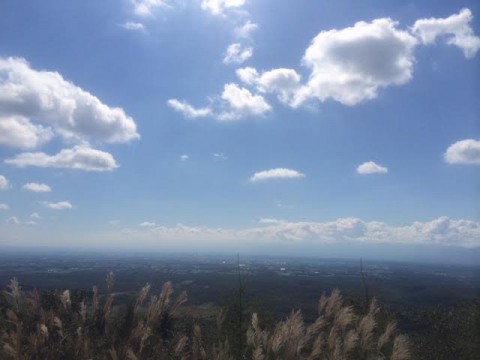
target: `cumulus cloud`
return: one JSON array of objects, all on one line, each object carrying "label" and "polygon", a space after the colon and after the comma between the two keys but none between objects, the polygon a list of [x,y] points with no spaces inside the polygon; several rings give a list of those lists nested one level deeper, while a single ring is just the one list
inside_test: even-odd
[{"label": "cumulus cloud", "polygon": [[471,164],[480,165],[480,140],[466,139],[467,140],[462,140],[450,145],[444,155],[444,158],[447,163],[454,164]]},{"label": "cumulus cloud", "polygon": [[137,16],[146,17],[152,17],[155,10],[159,8],[164,8],[169,6],[167,1],[165,0],[132,0],[133,8],[134,12]]},{"label": "cumulus cloud", "polygon": [[[414,52],[418,45],[432,43],[439,37],[445,38],[448,43],[459,47],[463,50],[466,57],[473,57],[480,48],[480,37],[475,36],[470,23],[473,17],[470,10],[464,9],[457,14],[444,19],[420,19],[409,29],[399,29],[399,23],[389,18],[380,18],[369,22],[361,21],[348,28],[321,31],[310,43],[302,59],[302,64],[310,70],[309,78],[304,81],[295,69],[281,68],[260,72],[251,67],[237,69],[236,74],[243,83],[262,93],[276,93],[280,101],[296,108],[313,99],[321,101],[333,100],[348,106],[352,106],[376,98],[380,90],[387,87],[404,85],[412,79],[415,61]],[[241,63],[252,55],[252,48],[243,46],[239,43],[229,45],[224,59],[225,63]],[[234,30],[239,38],[246,37],[258,27],[249,20]],[[203,1],[202,7],[206,8],[206,3],[212,4],[217,14],[222,14],[220,3],[227,3],[228,0]],[[227,112],[214,115],[218,120],[228,120],[237,117]],[[241,7],[244,1],[237,1]]]},{"label": "cumulus cloud", "polygon": [[413,51],[417,43],[417,39],[409,33],[398,29],[396,22],[388,18],[383,18],[367,22],[358,22],[352,27],[336,30],[323,31],[318,34],[307,49],[303,58],[303,64],[312,70],[309,81],[298,92],[294,104],[296,106],[311,98],[316,98],[322,102],[328,99],[332,99],[346,105],[354,105],[366,100],[376,98],[379,88],[407,83],[412,77],[414,60]]},{"label": "cumulus cloud", "polygon": [[257,83],[260,76],[258,72],[255,68],[250,67],[246,67],[244,68],[240,68],[236,70],[236,74],[239,79],[243,82],[248,85],[254,85]]},{"label": "cumulus cloud", "polygon": [[302,178],[306,175],[295,170],[284,168],[275,168],[273,169],[257,172],[249,178],[251,182],[263,181],[275,179],[291,179]]},{"label": "cumulus cloud", "polygon": [[62,201],[58,202],[45,202],[43,203],[45,207],[50,209],[57,210],[65,210],[72,209],[73,207],[73,206],[70,202],[66,201]]},{"label": "cumulus cloud", "polygon": [[0,58],[0,127],[1,131],[0,144],[25,148],[32,148],[47,142],[56,134],[65,140],[74,141],[86,141],[93,140],[110,143],[125,143],[139,138],[134,120],[125,114],[123,109],[110,107],[104,104],[97,98],[66,80],[58,72],[40,71],[32,69],[26,60],[21,58]]},{"label": "cumulus cloud", "polygon": [[33,212],[35,213],[30,214],[30,218],[33,219],[39,219],[41,218],[39,214],[37,212]]},{"label": "cumulus cloud", "polygon": [[216,117],[220,120],[235,120],[247,116],[257,116],[262,115],[270,111],[271,107],[261,95],[253,95],[248,89],[239,87],[237,84],[229,83],[224,86],[224,90],[221,96],[222,99],[226,101],[229,109]]},{"label": "cumulus cloud", "polygon": [[259,92],[266,93],[277,93],[280,101],[286,103],[291,103],[300,86],[301,77],[294,69],[279,68],[264,72],[260,75],[256,69],[250,67],[236,69],[237,75],[241,81],[248,85],[254,85]]},{"label": "cumulus cloud", "polygon": [[0,211],[5,211],[10,209],[9,205],[2,203],[0,203]]},{"label": "cumulus cloud", "polygon": [[230,121],[252,116],[260,116],[270,111],[271,107],[261,95],[252,94],[248,89],[241,87],[234,83],[229,83],[224,85],[223,91],[220,97],[215,97],[211,109],[210,107],[200,108],[194,108],[186,102],[181,102],[175,99],[168,100],[167,104],[175,110],[181,113],[187,118],[196,118],[210,116],[215,119],[221,121]]},{"label": "cumulus cloud", "polygon": [[9,183],[8,179],[5,176],[1,175],[0,176],[0,190],[4,190],[8,188],[9,187]]},{"label": "cumulus cloud", "polygon": [[11,216],[13,217],[8,218],[6,222],[8,223],[6,224],[13,225],[21,225],[22,223],[20,219],[15,216]]},{"label": "cumulus cloud", "polygon": [[368,161],[358,166],[356,170],[358,174],[364,175],[375,174],[384,174],[388,173],[388,168],[382,166],[372,161]]},{"label": "cumulus cloud", "polygon": [[210,12],[214,15],[223,15],[226,9],[230,9],[239,8],[244,5],[246,0],[202,0],[201,7],[202,9]]},{"label": "cumulus cloud", "polygon": [[300,75],[293,69],[279,68],[269,71],[265,72],[258,78],[257,83],[260,91],[269,92],[279,92],[280,94],[291,91],[296,89],[301,79]]},{"label": "cumulus cloud", "polygon": [[146,30],[144,25],[141,23],[136,22],[132,22],[128,21],[130,22],[126,22],[120,25],[123,28],[130,31],[144,31]]},{"label": "cumulus cloud", "polygon": [[223,63],[228,64],[234,63],[239,64],[244,62],[250,58],[253,54],[253,50],[252,47],[242,47],[242,45],[238,43],[233,44],[229,45],[224,56]]},{"label": "cumulus cloud", "polygon": [[146,221],[139,224],[140,227],[149,228],[154,227],[157,225],[153,222]]},{"label": "cumulus cloud", "polygon": [[197,118],[206,117],[212,114],[211,108],[195,108],[186,102],[184,101],[180,101],[176,99],[168,99],[167,104],[175,110],[179,112],[183,115],[188,118]]},{"label": "cumulus cloud", "polygon": [[119,167],[112,155],[106,152],[94,149],[84,145],[80,145],[70,149],[64,149],[52,156],[42,152],[32,152],[22,153],[12,158],[5,160],[5,163],[19,167],[27,167],[29,166],[45,168],[58,168],[100,172],[107,171],[111,171]]},{"label": "cumulus cloud", "polygon": [[42,193],[51,192],[51,187],[46,184],[34,183],[28,183],[23,186],[23,189],[29,191],[33,192]]},{"label": "cumulus cloud", "polygon": [[458,13],[445,18],[433,18],[417,20],[412,28],[412,33],[416,35],[421,40],[423,44],[430,44],[435,43],[436,39],[440,37],[445,40],[447,44],[456,46],[462,50],[466,58],[473,58],[480,48],[480,37],[474,35],[473,29],[470,25],[473,19],[473,15],[469,9],[463,9]]},{"label": "cumulus cloud", "polygon": [[190,159],[189,155],[185,154],[183,154],[180,156],[180,160],[182,161],[186,161]]},{"label": "cumulus cloud", "polygon": [[27,118],[20,116],[3,116],[0,109],[0,145],[3,145],[11,147],[28,149],[37,147],[51,140],[54,136],[52,128],[31,123]]},{"label": "cumulus cloud", "polygon": [[249,20],[247,20],[245,24],[241,26],[237,27],[236,27],[234,31],[236,36],[240,38],[249,38],[252,32],[256,31],[258,29],[258,25],[254,23],[253,23]]},{"label": "cumulus cloud", "polygon": [[241,245],[248,246],[271,245],[278,249],[284,246],[294,245],[299,248],[311,249],[314,245],[329,244],[396,244],[419,245],[454,246],[469,248],[480,248],[480,223],[468,220],[454,220],[447,217],[441,217],[431,221],[423,222],[417,222],[404,226],[392,226],[385,223],[376,221],[366,222],[356,218],[341,218],[334,221],[324,222],[295,222],[272,219],[263,219],[259,226],[238,230],[192,226],[180,224],[173,226],[155,226],[132,229],[124,229],[121,233],[115,232],[110,235],[115,241],[119,239],[133,241],[138,246],[141,240],[145,245],[162,246],[168,245],[177,246],[195,246],[203,248],[210,246],[215,248]]}]

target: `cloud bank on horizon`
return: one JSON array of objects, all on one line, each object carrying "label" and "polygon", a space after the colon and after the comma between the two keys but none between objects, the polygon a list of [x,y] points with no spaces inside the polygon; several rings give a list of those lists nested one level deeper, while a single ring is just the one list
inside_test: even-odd
[{"label": "cloud bank on horizon", "polygon": [[[417,187],[429,187],[425,182],[413,185],[405,178],[423,173],[423,148],[437,168],[435,175],[455,199],[454,177],[441,172],[469,170],[461,176],[478,179],[480,160],[480,134],[472,119],[478,107],[470,105],[444,115],[455,122],[457,113],[467,117],[453,137],[440,129],[424,129],[423,138],[432,138],[431,143],[407,142],[400,136],[409,126],[417,131],[419,126],[406,118],[404,128],[397,125],[390,138],[376,134],[382,126],[374,124],[373,114],[388,101],[398,110],[412,95],[407,91],[397,95],[389,90],[414,87],[416,78],[424,78],[427,58],[421,53],[453,49],[456,67],[448,68],[448,73],[463,72],[461,63],[478,63],[480,40],[472,10],[464,6],[442,17],[417,17],[408,23],[383,15],[328,28],[319,23],[314,33],[303,39],[302,52],[294,51],[296,62],[262,52],[271,24],[262,25],[256,4],[247,0],[204,0],[200,2],[167,0],[130,0],[100,35],[112,40],[110,50],[86,40],[81,44],[91,52],[82,60],[59,56],[54,42],[40,50],[21,45],[21,15],[15,15],[10,30],[18,38],[0,53],[0,228],[0,243],[11,243],[32,229],[58,222],[68,218],[73,225],[77,218],[93,218],[111,227],[106,232],[98,222],[92,231],[85,230],[85,238],[160,246],[167,244],[187,247],[199,240],[209,244],[264,244],[308,246],[312,244],[350,243],[455,246],[471,249],[480,248],[479,208],[464,192],[452,214],[436,213],[434,200],[427,217],[421,209],[409,226],[403,218],[388,226],[381,208],[364,217],[379,221],[363,221],[361,212],[355,217],[327,216],[329,207],[348,215],[352,213],[349,207],[340,208],[327,193],[338,193],[339,203],[364,201],[366,210],[370,198],[390,198],[391,205],[415,197]],[[183,41],[157,29],[182,12],[221,32],[207,36],[213,48],[191,46],[191,58],[179,56]],[[186,223],[197,223],[190,208],[200,208],[197,214],[201,219],[219,218],[219,226],[163,226],[152,215],[170,205],[178,216],[191,216]],[[352,130],[334,115],[355,109],[363,113],[367,129],[339,143],[337,135]],[[250,221],[263,211],[272,214],[255,225],[226,228],[221,223],[235,223],[225,212],[226,207],[251,209]],[[282,201],[297,204],[285,212],[285,217],[306,219],[339,218],[335,221],[300,221],[276,220],[280,207],[265,205]],[[280,42],[286,54],[299,40],[269,38],[270,43]],[[432,115],[417,104],[415,108],[404,107],[412,114],[427,118]],[[387,144],[396,144],[399,153],[394,156],[381,150]],[[205,30],[191,27],[192,39],[199,42]],[[313,140],[316,151],[308,152],[308,142]],[[446,75],[432,68],[430,77]],[[470,185],[469,192],[478,194],[478,186]],[[216,210],[202,210],[213,202]],[[96,69],[96,61],[109,68]],[[169,73],[178,66],[185,72]],[[143,210],[138,198],[149,204]],[[470,95],[475,90],[465,87],[464,91]],[[197,59],[203,71],[195,70]],[[117,55],[104,62],[110,52]],[[387,209],[390,220],[395,210]],[[115,87],[126,87],[125,94]],[[310,208],[304,216],[301,208]],[[170,218],[166,223],[179,223]],[[462,73],[463,79],[473,75]]]},{"label": "cloud bank on horizon", "polygon": [[98,235],[95,239],[102,239],[110,243],[117,240],[129,246],[139,241],[153,248],[185,247],[193,249],[201,248],[203,244],[207,246],[216,245],[223,247],[246,247],[257,244],[260,240],[263,246],[285,247],[297,245],[301,248],[307,249],[323,244],[386,244],[451,246],[462,247],[471,249],[480,248],[480,222],[465,220],[453,220],[446,217],[441,217],[428,222],[417,222],[404,226],[392,226],[383,222],[373,221],[367,222],[357,218],[344,218],[328,222],[296,222],[273,219],[261,219],[258,226],[239,230],[193,226],[178,224],[174,226],[164,226],[151,222],[141,222],[138,228],[124,228],[118,231]]}]

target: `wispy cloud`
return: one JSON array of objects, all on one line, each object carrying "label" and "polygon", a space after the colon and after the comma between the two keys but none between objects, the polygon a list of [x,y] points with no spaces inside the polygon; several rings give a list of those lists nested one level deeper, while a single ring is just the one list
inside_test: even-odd
[{"label": "wispy cloud", "polygon": [[259,26],[257,24],[253,23],[249,20],[248,20],[241,26],[239,26],[234,29],[234,31],[237,37],[242,38],[249,38],[254,31],[258,30]]},{"label": "wispy cloud", "polygon": [[139,31],[143,32],[146,30],[145,26],[141,23],[135,22],[131,22],[129,21],[119,25],[123,28],[130,31]]},{"label": "wispy cloud", "polygon": [[210,108],[204,107],[206,108],[195,108],[189,104],[185,101],[180,101],[176,99],[170,99],[166,102],[170,107],[184,115],[187,118],[200,118],[209,116],[212,112]]},{"label": "wispy cloud", "polygon": [[220,152],[218,153],[213,153],[213,157],[217,160],[227,160],[227,156],[224,153]]},{"label": "wispy cloud", "polygon": [[44,206],[47,208],[55,210],[65,210],[72,209],[73,207],[73,206],[70,202],[66,201],[61,201],[59,202],[43,202]]},{"label": "wispy cloud", "polygon": [[421,39],[422,43],[427,45],[432,44],[439,38],[445,41],[447,44],[456,46],[462,50],[466,58],[473,58],[480,49],[480,37],[474,35],[473,29],[470,24],[473,19],[473,15],[469,9],[463,9],[458,13],[445,18],[437,18],[421,19],[417,20],[412,28],[412,32]]},{"label": "wispy cloud", "polygon": [[0,176],[0,190],[5,190],[9,187],[9,183],[8,179],[5,176],[1,175]]},{"label": "wispy cloud", "polygon": [[214,15],[224,15],[225,11],[231,9],[240,8],[244,5],[246,0],[202,0],[201,8],[208,11]]},{"label": "wispy cloud", "polygon": [[13,225],[21,225],[22,223],[22,221],[18,218],[15,216],[11,216],[13,217],[9,217],[6,222],[8,223],[6,224]]},{"label": "wispy cloud", "polygon": [[228,64],[239,64],[244,62],[250,58],[253,54],[253,48],[248,46],[243,46],[239,43],[234,43],[229,45],[224,56],[223,63]]},{"label": "wispy cloud", "polygon": [[132,0],[134,14],[141,17],[153,17],[156,9],[169,7],[167,0]]}]

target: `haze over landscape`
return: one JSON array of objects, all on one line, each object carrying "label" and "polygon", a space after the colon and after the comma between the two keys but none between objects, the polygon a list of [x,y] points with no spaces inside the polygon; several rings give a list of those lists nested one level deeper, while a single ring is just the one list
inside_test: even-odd
[{"label": "haze over landscape", "polygon": [[469,263],[480,262],[480,62],[480,5],[474,1],[424,1],[420,2],[243,0],[35,1],[7,1],[0,2],[0,248],[74,248],[297,255]]}]

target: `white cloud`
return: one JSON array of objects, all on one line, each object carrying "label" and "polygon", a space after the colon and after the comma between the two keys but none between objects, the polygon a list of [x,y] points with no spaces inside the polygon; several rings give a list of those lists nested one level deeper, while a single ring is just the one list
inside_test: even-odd
[{"label": "white cloud", "polygon": [[433,18],[417,20],[412,28],[412,33],[421,39],[423,44],[431,44],[435,42],[437,38],[441,37],[445,40],[447,44],[456,46],[462,50],[466,58],[471,58],[475,56],[480,47],[480,37],[474,35],[473,29],[470,25],[473,19],[472,12],[468,9],[463,9],[458,13],[445,18]]},{"label": "white cloud", "polygon": [[78,145],[71,149],[64,149],[54,155],[49,155],[42,152],[33,152],[22,153],[10,159],[5,160],[5,163],[19,167],[25,167],[30,166],[46,168],[59,168],[80,170],[87,171],[112,171],[118,167],[115,160],[111,154],[82,145]]},{"label": "white cloud", "polygon": [[244,62],[250,58],[253,54],[253,50],[252,47],[242,47],[242,45],[238,43],[234,43],[229,45],[224,56],[223,63],[228,64],[234,63],[239,64]]},{"label": "white cloud", "polygon": [[142,23],[132,22],[128,21],[130,22],[124,22],[126,23],[119,25],[123,28],[127,30],[134,31],[144,31],[146,30],[144,25]]},{"label": "white cloud", "polygon": [[[53,134],[69,141],[86,141],[93,140],[111,143],[125,143],[139,138],[134,121],[120,108],[113,108],[104,104],[97,98],[66,80],[58,72],[40,71],[32,69],[26,60],[21,58],[0,58],[0,128],[3,132],[0,136],[0,143],[21,148],[32,148],[40,145],[51,139]],[[45,123],[47,127],[42,126],[34,122]]]},{"label": "white cloud", "polygon": [[237,120],[245,117],[262,115],[271,110],[270,106],[262,96],[252,94],[248,89],[240,87],[236,84],[230,83],[225,85],[222,93],[220,103],[217,101],[213,108],[194,108],[186,102],[181,102],[175,99],[171,99],[167,102],[174,110],[178,111],[188,118],[195,118],[209,116],[220,121],[226,121]]},{"label": "white cloud", "polygon": [[140,227],[149,228],[154,227],[157,225],[153,222],[146,221],[139,224]]},{"label": "white cloud", "polygon": [[52,202],[45,202],[43,203],[46,208],[57,210],[65,210],[72,209],[73,207],[71,203],[67,201],[62,201],[54,203]]},{"label": "white cloud", "polygon": [[13,216],[7,219],[7,224],[12,225],[20,225],[22,224],[21,220],[16,217],[17,216]]},{"label": "white cloud", "polygon": [[219,153],[213,153],[213,157],[218,160],[227,160],[227,156],[223,153],[221,152]]},{"label": "white cloud", "polygon": [[34,183],[28,183],[24,185],[23,188],[24,189],[28,191],[40,193],[51,192],[51,187],[46,184]]},{"label": "white cloud", "polygon": [[442,217],[429,222],[416,222],[408,226],[393,227],[381,222],[365,222],[356,218],[345,218],[330,222],[321,223],[317,222],[287,222],[283,221],[273,222],[266,227],[250,229],[245,231],[252,234],[254,238],[262,238],[280,241],[299,242],[309,241],[325,243],[350,242],[385,243],[425,244],[438,245],[454,245],[468,247],[480,247],[480,223],[466,220],[451,220],[446,217]]},{"label": "white cloud", "polygon": [[273,218],[261,218],[258,222],[261,224],[265,224],[269,225],[273,224],[286,223],[284,222],[286,221]]},{"label": "white cloud", "polygon": [[239,8],[244,5],[246,0],[202,0],[201,7],[204,10],[210,11],[214,15],[223,15],[225,10],[228,9]]},{"label": "white cloud", "polygon": [[259,95],[254,95],[247,89],[239,87],[237,84],[229,83],[224,86],[224,90],[221,96],[227,103],[229,107],[229,110],[218,115],[217,118],[220,120],[235,120],[247,116],[255,116],[262,115],[271,110],[271,106],[267,103],[263,97]]},{"label": "white cloud", "polygon": [[364,175],[373,174],[384,174],[388,173],[388,168],[379,165],[372,161],[368,161],[358,166],[356,170],[358,174]]},{"label": "white cloud", "polygon": [[397,29],[397,23],[389,18],[382,18],[369,22],[358,22],[352,27],[336,30],[322,31],[315,37],[305,53],[302,63],[312,70],[308,82],[298,92],[293,105],[297,106],[309,99],[316,98],[323,102],[330,98],[346,105],[354,105],[366,100],[376,98],[379,88],[407,83],[412,77],[414,60],[413,51],[417,43],[417,39],[405,31]]},{"label": "white cloud", "polygon": [[134,8],[134,12],[137,16],[146,17],[152,17],[153,15],[153,11],[157,9],[158,8],[162,8],[169,7],[168,2],[165,0],[132,0],[132,1]]},{"label": "white cloud", "polygon": [[252,176],[250,177],[250,181],[253,182],[269,180],[274,179],[290,179],[301,178],[305,177],[305,175],[295,170],[284,168],[277,168],[273,169],[257,172]]},{"label": "white cloud", "polygon": [[236,70],[236,74],[237,76],[240,80],[248,85],[255,85],[257,82],[260,76],[258,72],[255,68],[250,67],[246,67],[244,68],[240,68]]},{"label": "white cloud", "polygon": [[234,31],[237,37],[242,38],[249,38],[252,32],[256,31],[258,29],[258,25],[254,23],[253,23],[249,20],[247,20],[245,24],[241,26],[237,27],[236,27]]},{"label": "white cloud", "polygon": [[299,88],[301,80],[301,76],[293,69],[279,68],[264,72],[260,75],[256,69],[249,67],[236,69],[236,73],[240,80],[249,85],[255,85],[259,92],[273,93],[277,93],[280,101],[286,103],[290,103]]},{"label": "white cloud", "polygon": [[30,214],[30,218],[33,219],[39,219],[41,218],[39,214],[37,212],[33,212],[35,213]]},{"label": "white cloud", "polygon": [[4,190],[8,188],[9,187],[9,183],[8,179],[5,176],[1,175],[0,176],[0,190]]},{"label": "white cloud", "polygon": [[210,116],[212,112],[210,108],[195,108],[186,102],[184,101],[180,101],[176,99],[169,99],[167,102],[168,105],[188,118],[198,118]]},{"label": "white cloud", "polygon": [[183,154],[180,156],[180,160],[182,161],[186,161],[190,159],[189,155],[185,154]]},{"label": "white cloud", "polygon": [[35,148],[51,140],[55,136],[51,128],[31,123],[27,118],[20,116],[5,116],[1,115],[1,109],[0,112],[0,145],[2,145],[19,148]]},{"label": "white cloud", "polygon": [[462,140],[450,145],[444,155],[444,158],[447,163],[454,164],[473,164],[480,165],[480,140],[466,139],[467,140]]},{"label": "white cloud", "polygon": [[314,245],[331,244],[391,244],[456,246],[468,248],[480,248],[480,223],[468,220],[453,220],[446,217],[441,217],[427,222],[415,222],[410,225],[402,226],[391,226],[385,223],[376,221],[366,222],[356,218],[341,218],[334,221],[324,222],[295,222],[272,219],[262,219],[259,226],[238,230],[192,226],[180,224],[170,227],[156,225],[133,229],[124,229],[120,232],[113,232],[102,239],[110,238],[116,241],[131,241],[137,246],[143,244],[149,246],[163,246],[218,249],[222,247],[229,248],[243,246],[263,246],[270,245],[279,250],[284,246],[294,245],[299,249],[312,249]]},{"label": "white cloud", "polygon": [[280,93],[293,90],[297,87],[300,82],[301,78],[299,74],[295,70],[291,69],[282,68],[278,68],[263,73],[258,80],[257,83],[261,91],[270,92],[278,92]]},{"label": "white cloud", "polygon": [[10,209],[9,205],[2,203],[0,203],[0,211],[5,211]]}]

